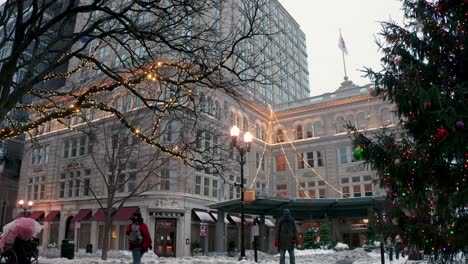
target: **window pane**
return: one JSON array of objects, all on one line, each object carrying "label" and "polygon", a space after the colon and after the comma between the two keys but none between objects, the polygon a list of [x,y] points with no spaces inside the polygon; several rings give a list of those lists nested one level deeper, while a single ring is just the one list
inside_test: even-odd
[{"label": "window pane", "polygon": [[280,156],[276,157],[276,171],[278,172],[282,171],[286,171],[286,158],[283,156]]},{"label": "window pane", "polygon": [[303,154],[301,153],[297,153],[297,168],[300,169],[304,169],[304,165]]}]

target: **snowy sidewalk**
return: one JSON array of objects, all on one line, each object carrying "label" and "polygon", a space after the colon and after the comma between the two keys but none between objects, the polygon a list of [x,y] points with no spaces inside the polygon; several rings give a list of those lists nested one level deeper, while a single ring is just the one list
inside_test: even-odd
[{"label": "snowy sidewalk", "polygon": [[[363,264],[380,264],[380,254],[377,252],[366,252],[361,248],[356,249],[336,252],[332,250],[295,250],[297,264],[338,264],[342,263]],[[60,258],[48,258],[42,257],[38,260],[40,264],[131,264],[132,260],[130,251],[110,251],[108,254],[108,260],[104,261],[100,260],[100,252],[92,254],[76,253],[75,259],[71,260]],[[253,251],[246,251],[248,261],[238,262],[237,258],[227,257],[210,257],[206,256],[198,257],[168,258],[158,258],[153,252],[143,255],[142,264],[200,264],[209,263],[232,264],[244,263],[245,264],[254,264]],[[279,264],[279,255],[270,255],[260,252],[258,253],[258,263],[267,264]],[[404,258],[390,262],[387,257],[384,263],[389,264],[422,263],[418,262],[408,261]],[[285,263],[289,263],[288,256]]]}]

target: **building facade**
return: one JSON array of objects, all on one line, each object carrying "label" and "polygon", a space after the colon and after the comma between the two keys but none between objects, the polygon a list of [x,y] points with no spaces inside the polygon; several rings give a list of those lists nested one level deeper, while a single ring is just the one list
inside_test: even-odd
[{"label": "building facade", "polygon": [[[231,126],[236,125],[243,131],[251,131],[255,138],[245,166],[246,188],[255,190],[259,196],[270,197],[311,199],[377,197],[384,195],[375,183],[375,173],[353,158],[351,143],[347,130],[343,127],[345,120],[353,123],[360,129],[372,132],[385,127],[395,127],[396,121],[391,111],[393,106],[369,95],[370,86],[359,87],[346,80],[336,92],[266,109],[249,101],[238,102],[225,95],[208,99],[228,107],[219,113],[206,113],[217,126],[225,130],[224,138],[214,139],[205,137],[201,145],[212,146],[218,141],[229,141],[227,132]],[[104,227],[104,212],[87,187],[93,186],[95,194],[105,197],[106,193],[95,164],[91,162],[90,145],[88,139],[81,133],[55,125],[33,139],[27,140],[22,166],[18,199],[35,201],[29,216],[41,222],[45,228],[40,237],[42,246],[60,242],[64,239],[74,240],[77,247],[83,250],[90,243],[98,250],[102,246]],[[184,165],[181,160],[171,159],[161,170],[161,184],[150,190],[130,198],[123,207],[115,211],[110,238],[110,249],[127,249],[127,243],[124,231],[132,212],[141,210],[154,241],[155,254],[176,257],[191,255],[191,248],[199,246],[207,252],[214,252],[217,213],[206,206],[211,203],[239,198],[239,165],[219,176],[206,170]],[[360,244],[365,229],[352,230],[365,216],[358,219],[337,219],[335,239],[356,245]],[[225,213],[226,244],[239,245],[240,215]],[[248,215],[247,241],[252,241],[251,225],[256,215]],[[129,173],[138,172],[139,163],[128,161],[126,169]],[[130,193],[134,188],[135,182],[128,182],[122,187],[121,194]],[[270,241],[275,221],[271,216],[266,216]],[[316,225],[316,219],[301,219],[303,229]],[[73,129],[87,124],[72,120]],[[225,156],[232,157],[235,166],[236,154],[228,151]],[[98,117],[92,122],[103,122],[107,117]],[[34,147],[39,142],[39,151]],[[137,108],[133,111],[145,111]]]}]

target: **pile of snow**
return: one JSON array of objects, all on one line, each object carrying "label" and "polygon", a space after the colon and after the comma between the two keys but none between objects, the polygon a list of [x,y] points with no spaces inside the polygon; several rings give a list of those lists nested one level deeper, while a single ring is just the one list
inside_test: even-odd
[{"label": "pile of snow", "polygon": [[336,246],[334,248],[336,251],[349,250],[349,246],[346,244],[339,242],[338,242]]}]

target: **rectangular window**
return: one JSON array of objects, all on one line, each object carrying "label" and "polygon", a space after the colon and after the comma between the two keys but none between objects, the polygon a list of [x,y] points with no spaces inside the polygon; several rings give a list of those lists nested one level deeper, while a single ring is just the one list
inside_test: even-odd
[{"label": "rectangular window", "polygon": [[117,190],[120,194],[121,193],[125,192],[125,179],[126,175],[124,173],[120,173],[118,177],[118,179],[117,186],[115,186],[119,189]]},{"label": "rectangular window", "polygon": [[210,179],[207,177],[205,177],[204,180],[204,190],[203,195],[205,196],[209,196],[210,194],[209,189],[210,191]]},{"label": "rectangular window", "polygon": [[75,181],[75,197],[79,197],[80,195],[80,181],[81,180],[77,179]]},{"label": "rectangular window", "polygon": [[67,140],[64,144],[64,151],[63,155],[64,153],[63,157],[65,158],[68,158],[69,156],[70,142],[68,141]]},{"label": "rectangular window", "polygon": [[41,184],[40,189],[40,194],[39,196],[40,200],[44,200],[45,198],[45,184]]},{"label": "rectangular window", "polygon": [[212,196],[216,198],[218,195],[218,180],[214,179],[212,181]]},{"label": "rectangular window", "polygon": [[70,180],[68,183],[68,198],[71,198],[73,195],[73,180]]},{"label": "rectangular window", "polygon": [[27,196],[28,200],[32,200],[32,185],[28,185],[28,191]]},{"label": "rectangular window", "polygon": [[277,156],[276,159],[276,170],[277,172],[286,171],[286,160],[285,156]]},{"label": "rectangular window", "polygon": [[350,197],[350,190],[349,186],[342,186],[343,199],[345,197]]},{"label": "rectangular window", "polygon": [[195,178],[195,194],[200,194],[201,196],[201,188],[202,176],[200,175],[196,175]]},{"label": "rectangular window", "polygon": [[78,144],[78,140],[77,139],[73,139],[71,142],[71,155],[69,156],[74,157],[78,156],[77,155]]},{"label": "rectangular window", "polygon": [[338,149],[339,155],[339,159],[341,164],[346,164],[348,162],[347,159],[347,148],[345,147],[341,147]]},{"label": "rectangular window", "polygon": [[90,189],[89,191],[90,185],[90,179],[84,179],[83,190],[83,196],[89,196],[90,194]]},{"label": "rectangular window", "polygon": [[353,187],[353,191],[354,197],[361,197],[361,186],[359,185],[354,185]]},{"label": "rectangular window", "polygon": [[315,189],[310,189],[309,192],[309,197],[313,199],[316,198],[316,193]]},{"label": "rectangular window", "polygon": [[364,185],[365,195],[366,196],[372,196],[373,194],[372,188],[372,184],[370,183],[368,183]]},{"label": "rectangular window", "polygon": [[320,151],[317,151],[316,154],[317,158],[316,156],[317,162],[317,166],[321,167],[322,165],[323,167],[323,161],[322,156]]},{"label": "rectangular window", "polygon": [[127,183],[128,187],[127,185],[128,192],[132,192],[135,191],[136,187],[136,173],[130,173],[129,176],[129,178]]},{"label": "rectangular window", "polygon": [[301,153],[297,153],[297,168],[300,169],[304,169],[304,163],[303,154]]},{"label": "rectangular window", "polygon": [[65,182],[60,182],[59,191],[59,198],[64,198],[65,194]]},{"label": "rectangular window", "polygon": [[85,155],[86,141],[86,137],[81,137],[80,140],[79,151],[79,155],[81,156]]},{"label": "rectangular window", "polygon": [[319,198],[325,198],[326,194],[326,189],[324,188],[320,188],[319,191]]},{"label": "rectangular window", "polygon": [[314,167],[314,161],[313,152],[308,152],[307,155],[307,162],[309,167]]},{"label": "rectangular window", "polygon": [[39,190],[39,185],[35,184],[37,185],[34,185],[34,191],[33,198],[34,200],[38,200]]}]

